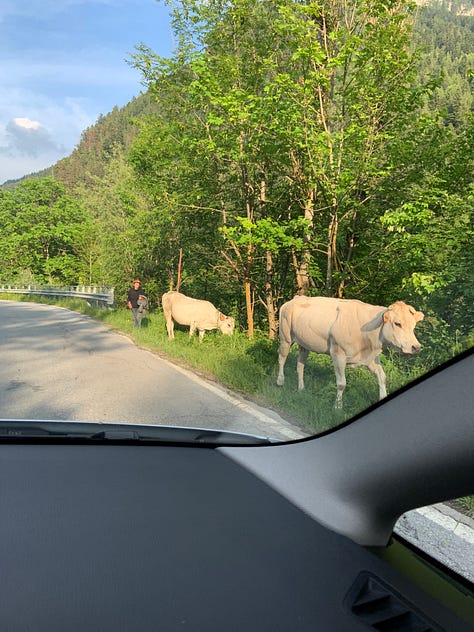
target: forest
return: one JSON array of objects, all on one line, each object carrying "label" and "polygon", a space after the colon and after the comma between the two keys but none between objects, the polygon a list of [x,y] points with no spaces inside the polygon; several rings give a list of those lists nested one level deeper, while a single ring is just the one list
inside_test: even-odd
[{"label": "forest", "polygon": [[234,318],[250,340],[258,333],[272,340],[277,336],[279,306],[296,294],[335,296],[388,305],[401,298],[426,313],[425,337],[439,353],[472,344],[473,290],[474,116],[474,17],[464,2],[439,0],[422,6],[408,0],[235,0],[231,2],[178,0],[171,3],[176,50],[171,58],[160,58],[144,44],[138,44],[128,63],[141,71],[143,93],[123,108],[116,108],[85,131],[73,152],[46,171],[0,188],[1,282],[65,284],[81,283],[114,286],[118,308],[123,306],[130,281],[138,274],[155,308],[163,292],[178,288],[188,295],[210,300]]}]

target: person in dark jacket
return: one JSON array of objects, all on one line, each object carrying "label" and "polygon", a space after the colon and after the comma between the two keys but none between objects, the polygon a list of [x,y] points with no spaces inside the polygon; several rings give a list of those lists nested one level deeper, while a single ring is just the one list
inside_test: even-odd
[{"label": "person in dark jacket", "polygon": [[140,328],[142,319],[144,315],[144,311],[143,306],[146,302],[146,298],[144,291],[141,287],[141,282],[139,279],[135,279],[132,286],[129,290],[127,296],[127,306],[132,312],[133,323],[135,328]]}]

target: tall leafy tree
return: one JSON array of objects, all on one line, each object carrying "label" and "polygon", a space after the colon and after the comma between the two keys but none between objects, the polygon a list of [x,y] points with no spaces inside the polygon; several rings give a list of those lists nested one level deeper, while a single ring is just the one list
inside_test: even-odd
[{"label": "tall leafy tree", "polygon": [[[474,118],[463,128],[446,126],[441,111],[436,118],[418,118],[409,136],[402,134],[392,146],[386,160],[397,163],[397,170],[392,170],[389,177],[383,180],[374,203],[379,213],[371,228],[372,239],[366,241],[357,271],[361,279],[360,288],[371,300],[388,301],[396,294],[409,301],[413,301],[433,317],[433,323],[442,320],[465,337],[472,327],[473,314],[472,290],[474,282],[472,247],[474,211],[473,182],[474,165],[472,151]],[[416,143],[412,138],[417,128]]]},{"label": "tall leafy tree", "polygon": [[[160,98],[163,77],[183,77],[176,100],[183,104],[179,119],[184,127],[178,143],[186,146],[188,157],[199,158],[209,173],[215,174],[215,188],[206,192],[210,207],[221,210],[222,225],[228,246],[222,253],[245,288],[248,331],[253,332],[254,289],[263,288],[271,333],[275,328],[275,258],[282,260],[278,268],[283,273],[282,261],[293,263],[297,292],[321,291],[341,296],[349,276],[359,222],[380,177],[380,157],[393,136],[406,124],[419,95],[412,87],[413,65],[409,50],[412,4],[403,0],[326,1],[298,3],[287,0],[275,2],[238,1],[226,3],[215,0],[204,3],[185,0],[174,5],[175,28],[179,36],[179,49],[171,64],[164,62],[142,47],[134,61]],[[177,172],[185,173],[190,163],[180,154]]]},{"label": "tall leafy tree", "polygon": [[33,279],[38,282],[59,283],[76,283],[85,276],[86,269],[82,260],[77,257],[76,248],[83,240],[90,225],[87,214],[81,204],[68,195],[63,185],[52,178],[25,180],[10,191],[4,191],[0,197],[0,223],[4,237],[2,245],[3,275],[15,275],[22,270],[29,270]]},{"label": "tall leafy tree", "polygon": [[116,286],[117,299],[124,299],[131,280],[138,274],[151,290],[150,282],[155,272],[144,267],[143,262],[153,248],[147,238],[145,216],[149,206],[147,197],[136,188],[132,168],[128,163],[121,147],[116,146],[104,167],[103,176],[91,176],[90,184],[76,187],[76,192],[94,220],[95,232],[89,235],[89,245],[93,259],[92,266],[92,275],[99,283]]}]

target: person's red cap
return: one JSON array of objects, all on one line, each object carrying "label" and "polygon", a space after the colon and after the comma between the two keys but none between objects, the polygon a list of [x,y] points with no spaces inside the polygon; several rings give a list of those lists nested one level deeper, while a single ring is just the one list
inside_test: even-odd
[{"label": "person's red cap", "polygon": [[141,281],[139,279],[135,279],[134,282],[134,283],[138,283],[141,284]]}]

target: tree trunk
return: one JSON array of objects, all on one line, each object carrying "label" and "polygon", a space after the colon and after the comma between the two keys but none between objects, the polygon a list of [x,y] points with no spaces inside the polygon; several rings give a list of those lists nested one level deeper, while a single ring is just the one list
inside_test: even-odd
[{"label": "tree trunk", "polygon": [[273,259],[271,251],[267,250],[266,253],[266,278],[265,291],[266,305],[268,317],[268,322],[269,330],[268,335],[271,340],[275,339],[277,332],[276,306],[273,294]]},{"label": "tree trunk", "polygon": [[342,266],[340,266],[344,272],[344,277],[341,277],[338,283],[337,292],[338,298],[343,298],[344,295],[345,285],[348,275],[350,269],[349,266],[353,255],[356,239],[356,230],[357,218],[358,216],[355,210],[352,217],[352,225],[351,230],[347,238],[347,252],[344,258],[344,262]]},{"label": "tree trunk", "polygon": [[182,248],[180,248],[179,251],[178,269],[177,274],[177,278],[176,291],[179,292],[181,283],[181,279],[182,261]]},{"label": "tree trunk", "polygon": [[332,296],[333,282],[334,260],[334,255],[335,241],[337,234],[337,215],[332,214],[328,231],[327,254],[326,284],[326,290],[327,296]]},{"label": "tree trunk", "polygon": [[[309,270],[311,259],[311,248],[312,240],[311,236],[308,232],[304,237],[305,248],[304,248],[298,269],[297,276],[297,295],[307,295],[310,284],[310,275]],[[304,212],[304,218],[310,221],[310,229],[313,225],[314,213],[314,205],[315,193],[313,188],[309,193]]]},{"label": "tree trunk", "polygon": [[[253,317],[254,307],[252,298],[251,277],[253,249],[253,244],[249,243],[246,254],[244,276],[244,282],[247,318],[247,334],[249,338],[253,338],[254,332],[254,324]],[[242,189],[244,200],[247,219],[253,223],[253,208],[251,196],[251,188],[248,176],[247,165],[242,158],[240,167],[241,171],[241,175]],[[245,136],[242,132],[240,139],[240,145],[241,155],[244,155]]]},{"label": "tree trunk", "polygon": [[254,329],[253,310],[254,306],[252,298],[251,285],[250,281],[247,274],[244,282],[245,290],[246,310],[247,316],[247,334],[249,338],[253,338],[254,334]]},{"label": "tree trunk", "polygon": [[[276,302],[274,298],[273,287],[273,256],[271,251],[267,249],[265,255],[266,259],[265,270],[266,268],[265,283],[265,303],[267,312],[269,331],[268,333],[269,339],[275,339],[277,330],[276,307]],[[260,189],[259,200],[261,208],[261,215],[264,219],[267,217],[266,206],[266,181],[265,174],[262,172],[260,183]]]}]

